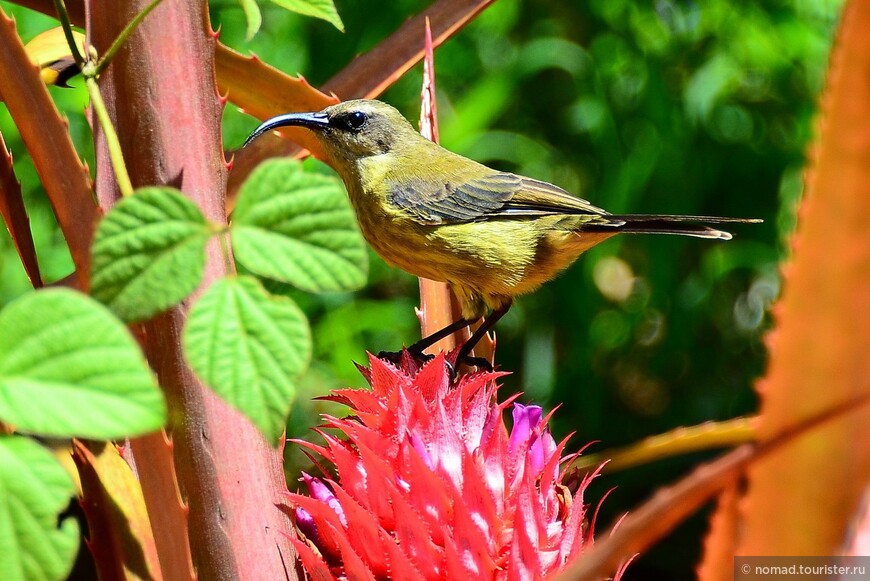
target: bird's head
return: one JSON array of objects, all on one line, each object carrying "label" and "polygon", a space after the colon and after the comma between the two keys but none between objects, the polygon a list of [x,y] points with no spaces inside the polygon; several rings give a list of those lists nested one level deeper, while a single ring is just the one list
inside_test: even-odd
[{"label": "bird's head", "polygon": [[393,107],[380,101],[363,99],[342,102],[328,107],[319,112],[309,113],[289,113],[276,116],[265,121],[247,139],[245,146],[260,135],[271,130],[287,126],[299,126],[307,128],[314,132],[328,154],[336,162],[352,162],[368,157],[387,153],[404,140],[410,138],[419,138],[419,135],[408,121]]}]

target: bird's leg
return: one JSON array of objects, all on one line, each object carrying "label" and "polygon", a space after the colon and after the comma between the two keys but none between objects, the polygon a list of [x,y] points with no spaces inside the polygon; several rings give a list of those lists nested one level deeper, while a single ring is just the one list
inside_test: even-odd
[{"label": "bird's leg", "polygon": [[[464,364],[481,368],[488,371],[492,371],[492,365],[485,359],[478,357],[471,357],[470,354],[473,349],[486,333],[508,312],[512,303],[508,302],[494,310],[483,322],[472,335],[461,347],[455,361],[457,366]],[[438,341],[469,325],[471,321],[461,318],[456,321],[420,340],[407,348],[408,352],[419,361],[426,361],[432,358],[431,354],[427,356],[423,351]],[[379,358],[394,362],[399,362],[401,356],[401,352],[387,352],[383,351],[378,354]]]},{"label": "bird's leg", "polygon": [[471,322],[463,318],[461,318],[456,321],[433,333],[410,346],[407,350],[416,355],[423,355],[423,351],[438,341],[468,326]]},{"label": "bird's leg", "polygon": [[[408,347],[407,349],[412,356],[421,361],[426,361],[433,356],[427,356],[423,353],[426,349],[438,341],[468,326],[471,321],[461,318],[456,321],[433,333]],[[379,358],[395,362],[399,361],[401,352],[387,352],[383,351],[378,354]]]},{"label": "bird's leg", "polygon": [[482,338],[495,324],[499,320],[507,313],[511,306],[512,302],[507,302],[493,311],[477,329],[474,333],[462,346],[456,358],[456,365],[467,364],[467,365],[479,367],[488,371],[492,371],[492,366],[487,360],[477,357],[470,357],[470,353],[476,345]]}]

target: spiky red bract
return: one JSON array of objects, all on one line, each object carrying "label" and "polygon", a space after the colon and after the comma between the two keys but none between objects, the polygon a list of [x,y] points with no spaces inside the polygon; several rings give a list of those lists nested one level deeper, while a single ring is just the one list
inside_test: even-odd
[{"label": "spiky red bract", "polygon": [[332,463],[338,478],[303,476],[309,495],[289,493],[301,538],[294,539],[304,567],[314,578],[355,579],[533,579],[553,574],[584,550],[592,538],[582,494],[594,474],[580,480],[576,492],[562,485],[565,441],[557,444],[549,433],[540,407],[513,404],[513,426],[510,433],[504,424],[505,411],[513,402],[496,403],[497,380],[503,373],[484,372],[454,377],[442,354],[421,367],[406,355],[397,367],[370,356],[370,368],[362,370],[372,390],[337,390],[329,399],[347,404],[355,414],[346,418],[324,417],[326,426],[340,433],[341,437],[320,430],[326,445],[297,442]]}]

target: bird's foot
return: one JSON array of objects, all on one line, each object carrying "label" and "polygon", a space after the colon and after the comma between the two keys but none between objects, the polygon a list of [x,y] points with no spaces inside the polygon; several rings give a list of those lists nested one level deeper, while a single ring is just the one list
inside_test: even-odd
[{"label": "bird's foot", "polygon": [[462,355],[457,357],[455,361],[448,358],[445,362],[449,369],[452,378],[457,378],[457,370],[460,366],[475,367],[482,371],[489,372],[493,372],[493,366],[487,359],[480,357],[476,357],[468,355]]},{"label": "bird's foot", "polygon": [[382,351],[377,354],[377,358],[390,362],[397,366],[401,366],[402,360],[404,356],[408,356],[420,365],[424,364],[434,358],[433,355],[424,353],[413,349],[406,349],[396,352]]},{"label": "bird's foot", "polygon": [[[436,356],[409,348],[398,352],[382,351],[377,354],[378,358],[389,362],[399,367],[405,367],[409,363],[408,358],[420,366],[422,366],[432,360]],[[468,355],[460,355],[455,358],[449,356],[444,360],[453,378],[457,377],[457,370],[460,366],[475,367],[482,371],[493,372],[493,365],[485,358]]]},{"label": "bird's foot", "polygon": [[468,366],[473,366],[484,371],[489,372],[493,372],[493,366],[487,359],[480,357],[469,356],[465,356],[459,363]]}]

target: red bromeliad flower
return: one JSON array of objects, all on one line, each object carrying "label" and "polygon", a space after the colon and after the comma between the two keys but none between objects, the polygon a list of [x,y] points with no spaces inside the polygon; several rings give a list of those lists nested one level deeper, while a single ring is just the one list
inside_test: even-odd
[{"label": "red bromeliad flower", "polygon": [[310,496],[289,493],[301,538],[293,540],[306,570],[313,579],[535,579],[554,573],[578,555],[592,541],[582,494],[595,473],[583,478],[574,494],[561,483],[565,474],[560,468],[565,441],[557,444],[549,433],[540,407],[512,403],[513,427],[508,433],[502,413],[513,401],[497,404],[495,380],[505,373],[479,373],[453,378],[442,354],[420,367],[405,355],[400,369],[371,356],[371,370],[362,370],[372,390],[337,390],[331,399],[346,403],[357,415],[343,419],[325,417],[326,425],[343,434],[343,439],[321,431],[326,446],[298,442],[334,464],[338,480],[303,475]]}]

